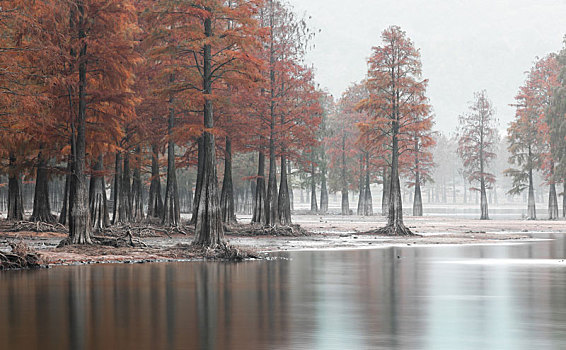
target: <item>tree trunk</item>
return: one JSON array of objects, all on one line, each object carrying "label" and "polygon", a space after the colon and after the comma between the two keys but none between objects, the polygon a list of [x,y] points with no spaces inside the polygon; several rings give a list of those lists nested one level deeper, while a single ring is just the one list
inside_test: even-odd
[{"label": "tree trunk", "polygon": [[528,198],[527,219],[530,220],[536,220],[536,208],[534,192],[533,175],[533,170],[529,168],[529,177]]},{"label": "tree trunk", "polygon": [[327,187],[326,170],[324,166],[323,167],[321,174],[321,185],[320,206],[320,213],[325,215],[328,211],[328,191]]},{"label": "tree trunk", "polygon": [[51,213],[49,197],[49,182],[45,159],[43,159],[41,150],[38,155],[35,190],[34,194],[33,209],[32,215],[29,221],[51,222],[56,222],[56,217]]},{"label": "tree trunk", "polygon": [[174,227],[178,226],[180,223],[180,212],[178,191],[176,174],[175,155],[175,144],[173,138],[173,130],[175,122],[175,111],[173,105],[173,100],[171,97],[170,104],[170,108],[168,122],[168,158],[167,179],[165,195],[162,218],[162,224]]},{"label": "tree trunk", "polygon": [[70,186],[71,181],[72,165],[72,160],[70,156],[68,158],[65,176],[64,188],[63,193],[63,201],[59,215],[58,223],[66,226],[69,213],[68,215],[68,209]]},{"label": "tree trunk", "polygon": [[279,189],[278,206],[279,221],[281,225],[289,225],[292,223],[291,218],[291,213],[290,194],[288,186],[287,175],[287,168],[286,159],[285,155],[281,155],[281,177]]},{"label": "tree trunk", "polygon": [[252,222],[257,223],[266,224],[267,221],[266,216],[267,211],[265,197],[266,197],[265,180],[265,158],[264,154],[260,150],[259,155],[258,165],[257,182],[255,191],[253,211]]},{"label": "tree trunk", "polygon": [[[418,156],[419,154],[419,142],[416,138],[414,147],[415,153],[415,184],[414,189],[413,212],[413,216],[423,216],[422,200],[420,182],[420,160]],[[453,188],[453,202],[455,202],[455,191]],[[453,182],[454,187],[454,181]]]},{"label": "tree trunk", "polygon": [[196,221],[201,190],[203,179],[204,157],[204,139],[202,136],[197,139],[198,151],[197,178],[195,187],[195,191],[193,201],[192,215],[190,223],[192,225],[196,225]]},{"label": "tree trunk", "polygon": [[392,134],[391,171],[390,188],[390,198],[389,205],[388,222],[387,226],[379,230],[379,232],[392,235],[413,235],[413,233],[404,225],[401,193],[399,175],[399,147],[398,143],[399,121],[398,110],[395,114],[397,118],[393,121]]},{"label": "tree trunk", "polygon": [[373,211],[372,196],[370,188],[369,159],[369,154],[366,154],[366,164],[365,168],[366,172],[365,177],[365,184],[364,193],[365,197],[364,204],[364,215],[367,216],[371,216],[373,215]]},{"label": "tree trunk", "polygon": [[347,187],[343,187],[341,193],[341,215],[350,215],[349,200],[349,194],[348,189]]},{"label": "tree trunk", "polygon": [[420,172],[417,170],[415,178],[414,194],[413,207],[413,216],[417,216],[418,217],[423,216],[422,196],[421,195],[420,176]]},{"label": "tree trunk", "polygon": [[314,162],[315,161],[311,162],[311,196],[310,200],[311,206],[311,213],[315,214],[318,213],[318,209],[316,193],[315,169],[315,167]]},{"label": "tree trunk", "polygon": [[270,19],[270,27],[271,35],[269,36],[270,44],[269,70],[270,80],[270,125],[269,148],[269,168],[267,188],[266,207],[267,205],[267,220],[266,224],[273,226],[280,224],[278,210],[278,193],[276,175],[277,169],[276,162],[275,129],[276,125],[275,100],[276,96],[275,63],[276,62],[275,53],[273,32],[274,26],[274,14],[273,2],[270,2],[271,7],[269,21]]},{"label": "tree trunk", "polygon": [[221,192],[221,197],[220,201],[222,214],[222,222],[226,224],[234,224],[237,222],[235,213],[234,202],[234,194],[232,174],[232,159],[231,140],[227,135],[226,142],[224,168],[224,175],[223,184]]},{"label": "tree trunk", "polygon": [[[222,216],[219,197],[217,179],[215,145],[214,135],[206,131],[203,134],[204,140],[204,157],[202,185],[200,191],[199,205],[197,214],[194,244],[205,247],[224,247],[226,244],[224,238],[224,230],[222,222]],[[205,102],[204,107],[204,124],[205,130],[211,130],[214,126],[213,111],[213,107],[211,99],[213,74],[212,69],[212,57],[210,44],[208,42],[204,45],[203,56],[203,82],[204,98]],[[212,35],[212,22],[210,17],[204,18],[205,36],[209,39]]]},{"label": "tree trunk", "polygon": [[159,163],[158,146],[154,144],[152,147],[152,157],[151,176],[151,180],[149,192],[148,211],[148,217],[158,218],[162,217],[163,213],[163,202],[161,192],[161,186],[159,168]]},{"label": "tree trunk", "polygon": [[363,154],[360,154],[359,165],[360,165],[359,172],[359,194],[357,211],[357,215],[364,215],[365,201],[366,197],[365,192],[364,171],[364,167]]},{"label": "tree trunk", "polygon": [[130,158],[130,154],[127,149],[124,153],[123,163],[121,192],[120,197],[122,202],[121,204],[124,209],[125,216],[123,222],[130,222],[132,219],[132,200],[131,181]]},{"label": "tree trunk", "polygon": [[247,191],[246,198],[247,196],[246,205],[246,209],[245,207],[246,214],[254,214],[254,206],[256,195],[256,191],[257,181],[256,181],[251,180],[249,185],[249,189],[247,189]]},{"label": "tree trunk", "polygon": [[[488,209],[488,202],[486,193],[486,189],[485,180],[483,176],[482,174],[482,176],[480,180],[480,203],[481,215],[480,220],[489,220]],[[483,174],[483,170],[482,173]]]},{"label": "tree trunk", "polygon": [[86,105],[87,65],[86,61],[87,49],[86,36],[84,28],[87,24],[84,15],[84,4],[82,0],[78,0],[76,5],[79,13],[79,40],[82,46],[80,50],[78,61],[79,63],[79,94],[78,98],[79,104],[77,118],[77,134],[75,148],[75,155],[73,163],[74,169],[75,190],[72,197],[70,230],[69,233],[70,243],[75,244],[91,244],[91,231],[90,218],[88,204],[88,191],[87,178],[85,172],[86,136]]},{"label": "tree trunk", "polygon": [[138,145],[135,150],[136,156],[135,166],[133,175],[132,188],[132,207],[133,213],[132,217],[135,222],[139,222],[144,219],[143,206],[142,190],[141,167],[141,150]]},{"label": "tree trunk", "polygon": [[15,155],[11,154],[9,156],[9,169],[8,192],[8,205],[7,220],[23,220],[23,198],[22,189],[21,176],[17,167],[16,163],[16,159]]},{"label": "tree trunk", "polygon": [[123,184],[122,157],[121,152],[117,152],[115,158],[114,190],[113,205],[113,215],[112,224],[124,223],[128,221],[126,215],[126,201],[124,197]]},{"label": "tree trunk", "polygon": [[382,216],[384,216],[388,215],[389,210],[390,192],[390,168],[386,167],[383,167],[383,183],[382,204]]},{"label": "tree trunk", "polygon": [[277,198],[278,192],[276,180],[276,171],[277,171],[275,150],[274,137],[273,135],[270,140],[269,156],[270,160],[269,169],[267,189],[267,196],[266,200],[267,212],[267,220],[266,224],[273,226],[280,224],[279,219]]},{"label": "tree trunk", "polygon": [[[327,176],[327,168],[326,157],[324,145],[325,144],[321,144],[321,155],[320,153],[321,158],[320,165],[321,175],[320,206],[320,210],[319,210],[321,214],[326,214],[328,211],[328,201]],[[323,118],[321,128],[323,135],[325,132],[325,118],[323,113]]]},{"label": "tree trunk", "polygon": [[556,188],[554,183],[550,183],[549,196],[549,204],[548,206],[549,220],[555,220],[558,218],[559,212],[557,199]]},{"label": "tree trunk", "polygon": [[104,169],[103,162],[103,156],[100,155],[97,162],[94,167],[90,182],[89,199],[91,220],[94,231],[100,231],[109,226],[109,217],[107,205],[107,199],[106,195],[104,174],[102,173]]},{"label": "tree trunk", "polygon": [[566,217],[566,179],[564,179],[563,186],[563,207],[562,216],[565,217]]},{"label": "tree trunk", "polygon": [[[292,185],[289,185],[289,180],[288,180],[287,180],[287,184],[289,195],[290,211],[293,211],[294,209],[294,194]],[[291,162],[289,161],[287,161],[287,171],[286,175],[287,179],[289,178],[289,177],[292,173],[291,166]]]},{"label": "tree trunk", "polygon": [[342,197],[341,204],[341,215],[350,215],[348,183],[346,173],[346,143],[345,145],[346,139],[345,134],[343,134],[342,139],[342,156],[341,163],[342,161],[341,168],[341,183],[342,187],[341,192]]}]

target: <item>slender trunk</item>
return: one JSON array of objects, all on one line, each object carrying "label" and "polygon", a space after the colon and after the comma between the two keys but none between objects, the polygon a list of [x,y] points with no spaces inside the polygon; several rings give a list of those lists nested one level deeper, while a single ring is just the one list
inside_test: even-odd
[{"label": "slender trunk", "polygon": [[247,191],[246,210],[246,214],[254,214],[254,206],[256,195],[256,190],[257,182],[252,180],[249,185],[249,189]]},{"label": "slender trunk", "polygon": [[390,192],[390,185],[391,187],[390,180],[391,176],[390,175],[390,168],[386,166],[384,166],[382,176],[383,174],[383,183],[382,204],[382,216],[384,216],[388,215],[389,210]]},{"label": "slender trunk", "polygon": [[275,129],[276,125],[275,102],[276,95],[275,66],[276,61],[273,35],[274,21],[274,13],[273,2],[270,2],[271,9],[269,17],[271,34],[270,37],[270,60],[269,64],[270,84],[270,125],[269,148],[269,168],[267,188],[267,196],[266,200],[267,210],[267,220],[266,224],[273,226],[280,224],[279,219],[277,197],[278,193],[277,186],[276,173],[277,169],[276,162]]},{"label": "slender trunk", "polygon": [[252,222],[257,223],[266,224],[267,219],[266,218],[266,203],[265,199],[266,195],[265,182],[265,157],[262,151],[259,152],[258,168],[257,179],[257,183],[255,189],[254,203],[253,210]]},{"label": "slender trunk", "polygon": [[234,200],[234,194],[232,174],[232,159],[231,140],[227,135],[226,140],[225,156],[224,165],[224,175],[223,184],[221,192],[221,200],[222,222],[228,224],[233,224],[237,222],[235,213]]},{"label": "slender trunk", "polygon": [[190,223],[192,225],[196,225],[196,221],[199,203],[200,201],[200,196],[203,179],[204,157],[204,139],[202,136],[197,139],[198,150],[197,173],[197,178],[195,187],[195,191],[193,201],[192,215]]},{"label": "slender trunk", "polygon": [[372,216],[373,214],[373,209],[372,196],[370,188],[370,180],[369,159],[369,155],[370,154],[366,153],[365,178],[365,184],[364,193],[365,197],[364,202],[364,215],[367,216]]},{"label": "slender trunk", "polygon": [[528,198],[527,219],[530,220],[536,220],[536,208],[534,192],[533,175],[533,170],[529,168],[529,177]]},{"label": "slender trunk", "polygon": [[[481,215],[480,220],[487,220],[489,219],[488,210],[488,202],[486,192],[486,188],[484,176],[482,175],[480,181],[480,203]],[[482,173],[483,174],[483,170]]]},{"label": "slender trunk", "polygon": [[291,169],[291,163],[290,161],[286,161],[287,165],[287,171],[286,175],[287,179],[287,184],[289,196],[290,209],[291,213],[294,209],[294,193],[292,185],[290,184],[288,179],[291,174],[292,174]]},{"label": "slender trunk", "polygon": [[72,159],[69,155],[68,159],[65,176],[64,188],[63,193],[63,201],[60,212],[58,222],[63,225],[67,225],[68,214],[68,210],[69,196],[71,180],[72,166]]},{"label": "slender trunk", "polygon": [[364,172],[364,165],[363,154],[360,154],[359,163],[360,167],[359,168],[359,194],[357,210],[357,215],[364,215],[365,201],[366,197],[365,193]]},{"label": "slender trunk", "polygon": [[120,197],[121,201],[121,205],[124,209],[124,222],[130,222],[132,219],[132,200],[131,181],[130,158],[130,154],[128,150],[124,151],[123,163],[121,192]]},{"label": "slender trunk", "polygon": [[132,183],[132,207],[133,213],[132,217],[135,222],[139,222],[144,219],[143,206],[142,190],[141,169],[141,150],[138,145],[135,150],[136,155],[135,164]]},{"label": "slender trunk", "polygon": [[316,193],[316,185],[315,174],[316,168],[313,161],[312,163],[311,161],[311,195],[310,199],[311,207],[311,212],[314,214],[318,213],[318,209]]},{"label": "slender trunk", "polygon": [[100,155],[94,167],[90,180],[89,201],[90,205],[89,205],[92,224],[94,231],[99,231],[104,229],[109,226],[109,218],[105,185],[105,181],[103,172],[104,168],[102,155]]},{"label": "slender trunk", "polygon": [[267,189],[267,196],[266,200],[267,212],[267,220],[266,224],[272,226],[280,224],[279,220],[278,209],[278,202],[277,194],[278,194],[276,174],[277,169],[274,139],[274,133],[272,128],[272,136],[270,137],[269,156],[270,163],[269,164],[269,169]]},{"label": "slender trunk", "polygon": [[[207,247],[214,247],[225,246],[224,234],[218,189],[217,178],[216,165],[215,142],[214,135],[207,131],[203,132],[204,144],[204,154],[203,175],[196,221],[196,226],[194,244]],[[204,98],[205,102],[204,107],[204,125],[206,131],[214,128],[213,107],[210,97],[212,93],[212,84],[213,78],[211,45],[207,42],[204,46],[203,51],[203,82]],[[204,20],[205,36],[208,38],[212,37],[212,20],[207,16]]]},{"label": "slender trunk", "polygon": [[8,192],[8,207],[7,220],[23,220],[23,198],[22,189],[21,176],[16,164],[16,159],[15,155],[11,154],[9,156],[9,169]]},{"label": "slender trunk", "polygon": [[326,167],[323,165],[321,173],[321,184],[320,205],[320,213],[325,214],[328,212],[328,191],[327,186],[326,171]]},{"label": "slender trunk", "polygon": [[51,213],[49,197],[49,182],[47,170],[47,162],[42,156],[41,150],[38,155],[35,190],[34,194],[33,209],[32,215],[29,221],[56,222],[56,217]]},{"label": "slender trunk", "polygon": [[113,205],[113,215],[112,224],[115,224],[127,222],[125,206],[124,193],[122,189],[123,184],[122,163],[122,157],[121,152],[117,152],[115,158],[114,190]]},{"label": "slender trunk", "polygon": [[423,216],[422,196],[421,195],[420,174],[418,168],[416,173],[415,180],[414,193],[413,208],[413,216]]},{"label": "slender trunk", "polygon": [[548,208],[549,216],[549,220],[556,220],[558,217],[559,213],[557,197],[556,191],[556,187],[554,183],[550,183],[549,196],[549,203]]},{"label": "slender trunk", "polygon": [[148,217],[152,217],[154,218],[161,217],[163,213],[163,202],[161,192],[161,186],[159,168],[159,163],[158,146],[154,144],[152,146],[152,157],[151,176],[151,180],[149,192],[148,213]]},{"label": "slender trunk", "polygon": [[173,130],[175,123],[175,111],[173,105],[173,100],[171,97],[168,124],[168,158],[167,179],[162,218],[162,225],[177,226],[180,224],[180,212],[178,191],[176,174],[175,155],[175,144],[173,138]]},{"label": "slender trunk", "polygon": [[[418,138],[415,142],[415,184],[414,189],[413,212],[413,216],[423,216],[422,200],[420,182],[420,173],[419,150],[419,143]],[[454,200],[455,202],[455,189],[453,192]]]},{"label": "slender trunk", "polygon": [[563,207],[562,216],[565,217],[566,217],[566,179],[564,179],[563,186]]},{"label": "slender trunk", "polygon": [[279,189],[278,206],[279,221],[281,225],[289,225],[292,223],[291,218],[291,213],[290,194],[288,186],[287,173],[287,168],[286,159],[285,155],[281,155],[281,177]]},{"label": "slender trunk", "polygon": [[79,103],[77,119],[77,133],[75,149],[74,168],[75,189],[71,207],[71,218],[69,234],[71,244],[91,244],[91,230],[89,210],[88,205],[88,188],[85,170],[86,140],[86,104],[87,66],[86,59],[87,51],[86,34],[84,30],[87,24],[84,15],[84,4],[82,0],[77,1],[77,9],[79,13],[79,36],[78,38],[81,43],[81,47],[78,60],[79,64],[79,92],[78,99]]},{"label": "slender trunk", "polygon": [[349,203],[349,199],[348,184],[346,174],[346,136],[344,133],[342,136],[342,156],[341,163],[342,161],[341,168],[341,183],[342,187],[341,192],[342,196],[341,205],[341,215],[350,215]]}]

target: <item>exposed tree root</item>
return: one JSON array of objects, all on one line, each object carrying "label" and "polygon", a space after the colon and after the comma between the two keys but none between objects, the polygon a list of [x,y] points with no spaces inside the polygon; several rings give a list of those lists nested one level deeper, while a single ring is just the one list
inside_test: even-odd
[{"label": "exposed tree root", "polygon": [[375,230],[371,230],[363,233],[366,234],[371,234],[391,236],[418,236],[414,233],[408,228],[405,225],[401,224],[395,225],[389,224],[386,226]]},{"label": "exposed tree root", "polygon": [[286,226],[282,226],[278,225],[274,226],[264,226],[260,224],[251,223],[253,224],[245,224],[225,225],[224,229],[226,233],[237,235],[248,236],[288,236],[292,237],[303,236],[309,236],[312,234],[310,232],[304,229],[299,225],[294,224]]},{"label": "exposed tree root", "polygon": [[24,232],[22,231],[31,232],[49,232],[64,233],[68,233],[68,229],[64,225],[57,223],[50,223],[38,221],[34,222],[30,221],[17,221],[12,223],[12,225],[5,230],[8,232]]},{"label": "exposed tree root", "polygon": [[34,222],[40,222],[47,223],[51,224],[57,222],[57,217],[54,215],[52,214],[48,214],[44,216],[36,216],[38,217],[31,216],[29,219],[29,221]]},{"label": "exposed tree root", "polygon": [[188,245],[184,244],[177,244],[175,248],[192,251],[191,252],[208,260],[237,261],[241,261],[249,259],[260,259],[259,255],[253,251],[240,248],[233,246],[229,244],[222,244],[215,247],[205,247],[198,245],[192,244]]},{"label": "exposed tree root", "polygon": [[21,241],[19,242],[9,244],[11,248],[11,253],[6,253],[0,252],[0,270],[32,268],[37,268],[42,266],[43,261],[39,254],[38,254],[25,243]]},{"label": "exposed tree root", "polygon": [[104,235],[115,236],[123,235],[130,231],[134,236],[143,237],[159,237],[163,235],[170,237],[174,234],[180,234],[185,235],[190,234],[194,234],[194,228],[186,226],[161,226],[158,224],[152,224],[148,222],[142,223],[134,223],[117,225],[108,227],[101,231],[100,233]]}]

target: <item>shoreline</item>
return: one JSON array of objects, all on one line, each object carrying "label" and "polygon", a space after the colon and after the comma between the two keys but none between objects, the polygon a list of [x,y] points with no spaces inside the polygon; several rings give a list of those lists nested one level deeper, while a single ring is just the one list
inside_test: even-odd
[{"label": "shoreline", "polygon": [[[385,236],[370,234],[364,234],[361,230],[369,230],[382,225],[386,222],[380,217],[352,217],[309,215],[295,215],[295,223],[312,234],[303,236],[244,235],[226,234],[226,240],[233,247],[265,257],[273,253],[297,251],[326,251],[368,249],[382,249],[392,247],[413,247],[467,245],[520,244],[543,240],[532,236],[538,234],[564,234],[564,222],[556,221],[497,220],[487,221],[435,217],[407,218],[405,223],[419,236]],[[192,242],[193,235],[174,234],[170,236],[157,234],[151,237],[135,237],[147,245],[147,247],[114,247],[101,245],[56,247],[58,243],[66,237],[65,233],[47,232],[8,232],[0,231],[0,251],[9,252],[7,245],[11,242],[21,241],[41,255],[47,267],[86,265],[94,264],[182,262],[224,260],[215,256],[208,256],[204,253],[188,246]],[[246,218],[242,218],[240,222],[247,222]]]}]

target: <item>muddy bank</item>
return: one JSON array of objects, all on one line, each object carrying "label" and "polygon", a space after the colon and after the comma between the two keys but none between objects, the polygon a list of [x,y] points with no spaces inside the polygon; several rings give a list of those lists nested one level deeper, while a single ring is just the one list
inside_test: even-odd
[{"label": "muddy bank", "polygon": [[[432,217],[416,218],[406,218],[406,224],[419,236],[409,237],[395,237],[364,234],[365,232],[384,225],[385,221],[380,217],[356,217],[300,215],[294,217],[295,223],[301,225],[301,235],[279,235],[267,229],[266,234],[258,234],[257,228],[251,227],[250,233],[246,233],[245,225],[239,225],[237,230],[228,231],[226,238],[230,245],[253,256],[264,257],[270,252],[300,250],[379,248],[398,245],[410,246],[415,245],[463,244],[490,244],[523,242],[531,239],[530,234],[538,232],[564,232],[565,222],[555,221],[532,221],[512,220],[490,221]],[[204,251],[188,247],[193,238],[192,232],[180,233],[164,233],[157,230],[151,234],[136,238],[145,243],[136,247],[88,246],[69,246],[57,248],[58,244],[67,236],[64,232],[34,232],[30,231],[12,232],[0,231],[0,251],[8,252],[10,244],[16,241],[22,241],[40,254],[44,263],[50,266],[77,264],[106,263],[136,263],[169,261],[187,261],[207,259],[222,259],[217,252]],[[240,222],[246,223],[248,218],[243,217]],[[296,228],[291,233],[298,232]]]}]

